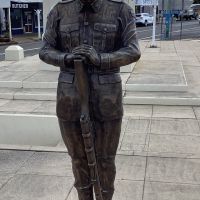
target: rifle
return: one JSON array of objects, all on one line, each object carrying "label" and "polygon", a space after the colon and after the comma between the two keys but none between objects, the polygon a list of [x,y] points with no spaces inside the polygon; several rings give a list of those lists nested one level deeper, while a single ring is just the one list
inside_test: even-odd
[{"label": "rifle", "polygon": [[90,170],[90,176],[91,182],[94,187],[95,197],[96,195],[96,200],[103,200],[102,194],[102,190],[99,178],[98,169],[97,165],[95,149],[94,140],[94,128],[92,125],[90,117],[89,104],[89,97],[90,93],[89,89],[88,76],[87,72],[84,67],[83,60],[81,59],[75,59],[74,62],[76,82],[76,87],[78,91],[81,102],[81,112],[80,121],[85,150],[87,158],[89,170]]}]

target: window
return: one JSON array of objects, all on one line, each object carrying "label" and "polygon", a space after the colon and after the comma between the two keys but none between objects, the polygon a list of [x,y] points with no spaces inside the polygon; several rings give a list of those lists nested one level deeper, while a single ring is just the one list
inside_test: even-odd
[{"label": "window", "polygon": [[22,13],[20,9],[13,9],[11,12],[11,18],[12,24],[12,28],[22,28],[23,27],[22,23],[23,25]]}]

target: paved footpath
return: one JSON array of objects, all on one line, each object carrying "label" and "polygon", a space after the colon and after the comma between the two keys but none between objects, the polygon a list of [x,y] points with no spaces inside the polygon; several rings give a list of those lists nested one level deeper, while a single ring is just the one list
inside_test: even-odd
[{"label": "paved footpath", "polygon": [[[124,105],[124,116],[120,142],[116,159],[117,169],[116,184],[116,191],[113,200],[200,200],[200,106],[175,106],[153,105]],[[0,200],[77,200],[76,192],[73,186],[73,178],[70,159],[61,140],[55,146],[47,147],[49,146],[19,145],[0,145]],[[40,61],[35,57],[16,63],[11,63],[2,62],[0,65],[0,83],[1,87],[0,94],[0,113],[1,117],[18,114],[55,116],[55,96],[47,95],[43,94],[43,99],[40,100],[43,90],[47,90],[41,86],[52,89],[52,95],[55,93],[57,71],[53,70],[49,72],[49,76],[46,77],[46,73],[37,75],[41,70]],[[189,50],[182,51],[185,61],[183,66],[185,71],[189,89],[188,98],[200,97],[199,83],[200,65],[200,57],[194,49],[199,49],[199,41],[194,41],[192,45],[198,43],[198,47],[193,47],[193,51],[194,55],[191,54],[187,57]],[[0,135],[4,132],[9,135],[5,125],[1,123]],[[141,46],[143,52],[148,51],[160,51],[145,48],[145,43]],[[38,90],[41,89],[37,95],[33,94],[34,88]],[[181,44],[186,48],[189,42],[185,42]],[[164,43],[163,42],[163,47],[167,48],[171,46]],[[3,84],[5,85],[9,84],[10,88],[3,88]],[[177,56],[173,54],[166,59],[169,59]],[[34,66],[24,64],[34,62]],[[43,65],[44,72],[48,66]],[[166,54],[171,50],[166,48]],[[10,126],[16,122],[13,120]],[[176,65],[172,65],[170,70]],[[149,57],[153,56],[150,52]],[[149,53],[147,52],[143,57]],[[35,75],[36,77],[30,78]]]},{"label": "paved footpath", "polygon": [[[200,129],[199,125],[200,121],[200,107],[178,106],[156,106],[146,105],[144,106],[132,105],[130,106],[125,106],[125,114],[118,153],[116,161],[117,165],[116,190],[114,200],[200,200]],[[0,150],[0,200],[77,200],[75,189],[73,187],[73,176],[72,176],[70,159],[61,143],[59,148],[50,149],[46,148],[47,151],[34,151]]]}]

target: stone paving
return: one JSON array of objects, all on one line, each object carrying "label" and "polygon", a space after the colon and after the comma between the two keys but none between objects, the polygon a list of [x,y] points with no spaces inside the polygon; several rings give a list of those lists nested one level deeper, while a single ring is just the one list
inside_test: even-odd
[{"label": "stone paving", "polygon": [[[114,200],[169,200],[200,200],[200,122],[200,107],[182,106],[173,106],[129,105],[124,107],[125,113],[119,147],[116,162],[117,166],[116,189]],[[59,147],[44,148],[32,147],[32,151],[19,151],[20,147],[15,146],[16,150],[2,150],[0,151],[0,200],[78,200],[75,189],[73,187],[73,179],[70,159],[62,142]]]},{"label": "stone paving", "polygon": [[135,88],[138,90],[132,91],[128,89],[124,98],[124,104],[145,104],[152,103],[150,104],[175,105],[200,105],[200,82],[198,77],[200,76],[200,61],[199,57],[200,47],[200,40],[188,40],[180,41],[176,41],[157,41],[158,48],[154,49],[148,48],[149,43],[142,43],[142,56],[139,62],[137,62],[133,71],[127,83],[128,87],[129,83],[133,83],[137,86],[136,82],[140,83],[139,87]]},{"label": "stone paving", "polygon": [[[200,106],[174,106],[152,105],[150,100],[148,105],[124,105],[124,115],[119,146],[116,159],[117,170],[116,183],[116,191],[113,200],[200,200]],[[71,169],[71,162],[62,140],[58,140],[55,145],[40,146],[27,144],[22,145],[12,144],[0,144],[0,200],[78,200],[73,184],[74,181]],[[54,126],[55,114],[55,90],[57,69],[41,63],[36,56],[32,57],[28,57],[23,61],[17,62],[0,62],[0,96],[0,138],[3,134],[8,137],[18,139],[23,136],[28,135],[28,139],[32,138],[28,128],[23,133],[16,124],[20,122],[14,116],[22,116],[25,124],[30,116],[37,116],[42,124],[44,121],[52,131],[57,131]],[[133,70],[135,74],[150,74],[152,69],[171,75],[183,73],[180,67],[175,68],[181,61],[187,79],[189,91],[180,93],[170,92],[166,93],[164,97],[168,96],[190,98],[200,98],[200,81],[199,83],[200,70],[199,41],[185,41],[181,42],[177,41],[172,42],[170,41],[159,43],[159,48],[155,49],[147,48],[148,42],[141,42],[141,43],[141,49],[144,54],[143,59],[137,65],[126,68],[123,78],[123,82],[130,81],[128,73]],[[38,143],[48,137],[54,137],[46,133],[41,137],[37,137],[39,129],[46,130],[45,125],[40,127],[37,121],[33,121],[32,125],[35,129],[35,133],[36,138],[34,142]],[[7,131],[6,124],[1,121],[5,116],[6,118],[4,122],[8,122],[15,132],[15,136],[10,136]],[[163,92],[152,93],[148,95],[158,99],[162,97]],[[151,64],[148,69],[146,59],[151,59]],[[10,88],[4,88],[5,84],[10,85]],[[146,93],[140,93],[140,95],[145,97]],[[26,63],[33,63],[27,67]],[[126,91],[125,96],[130,94]],[[39,81],[43,78],[43,82]]]},{"label": "stone paving", "polygon": [[[184,40],[182,41],[157,41],[158,48],[149,48],[150,42],[148,41],[140,41],[140,45],[142,54],[140,61],[135,64],[129,66],[123,67],[121,72],[124,94],[124,104],[150,104],[175,105],[200,105],[200,83],[199,79],[200,73],[200,58],[199,54],[200,48],[200,42],[197,40],[188,41]],[[56,99],[55,92],[58,74],[58,68],[46,64],[39,60],[38,55],[35,56],[27,57],[24,60],[17,62],[4,61],[0,62],[0,98],[10,99],[43,100],[50,100],[52,101]]]}]

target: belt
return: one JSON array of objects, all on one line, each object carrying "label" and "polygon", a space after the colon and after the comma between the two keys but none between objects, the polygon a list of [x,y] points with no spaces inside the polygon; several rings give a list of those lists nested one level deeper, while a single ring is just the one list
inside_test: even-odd
[{"label": "belt", "polygon": [[[103,69],[103,70],[93,66],[87,66],[87,72],[90,74],[105,74],[114,73],[118,73],[120,72],[120,68],[107,69]],[[75,69],[73,68],[61,68],[61,71],[65,72],[74,73],[75,73]]]}]

